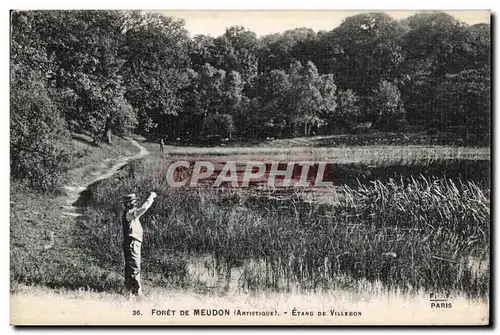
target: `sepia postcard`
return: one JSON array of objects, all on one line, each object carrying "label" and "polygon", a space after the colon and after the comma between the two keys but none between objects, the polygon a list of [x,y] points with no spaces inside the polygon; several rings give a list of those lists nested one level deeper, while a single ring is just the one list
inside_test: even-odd
[{"label": "sepia postcard", "polygon": [[403,325],[490,325],[491,119],[491,11],[179,10],[11,10],[10,15],[10,318],[12,325]]}]

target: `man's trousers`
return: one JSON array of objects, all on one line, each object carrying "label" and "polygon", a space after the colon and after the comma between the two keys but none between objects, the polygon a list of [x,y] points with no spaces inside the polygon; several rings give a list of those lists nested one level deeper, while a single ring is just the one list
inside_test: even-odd
[{"label": "man's trousers", "polygon": [[140,295],[141,293],[140,275],[141,271],[141,242],[132,238],[128,238],[128,239],[124,241],[123,245],[125,261],[125,287],[127,291],[135,295]]}]

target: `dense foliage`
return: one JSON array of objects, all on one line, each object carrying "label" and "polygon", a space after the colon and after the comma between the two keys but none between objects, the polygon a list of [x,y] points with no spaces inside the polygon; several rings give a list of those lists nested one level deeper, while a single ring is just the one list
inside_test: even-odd
[{"label": "dense foliage", "polygon": [[242,27],[229,27],[222,36],[189,36],[183,21],[158,14],[127,11],[17,11],[11,13],[11,161],[13,177],[33,181],[44,175],[37,188],[48,189],[66,167],[67,155],[56,145],[68,138],[68,131],[84,131],[92,135],[95,141],[112,141],[112,133],[140,132],[145,135],[184,142],[216,137],[236,138],[242,141],[271,137],[306,136],[354,131],[361,127],[365,131],[407,131],[411,127],[432,132],[448,133],[466,143],[486,143],[489,139],[490,101],[490,28],[488,24],[467,25],[442,12],[423,12],[400,21],[380,12],[361,14],[346,18],[341,25],[328,32],[301,28],[261,37]]}]

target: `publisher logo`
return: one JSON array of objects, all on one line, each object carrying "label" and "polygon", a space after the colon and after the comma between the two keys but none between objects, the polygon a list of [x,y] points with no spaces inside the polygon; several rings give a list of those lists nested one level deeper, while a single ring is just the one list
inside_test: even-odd
[{"label": "publisher logo", "polygon": [[447,309],[452,308],[452,298],[453,298],[451,294],[447,292],[443,293],[430,293],[429,304],[430,302],[430,307],[434,309]]}]

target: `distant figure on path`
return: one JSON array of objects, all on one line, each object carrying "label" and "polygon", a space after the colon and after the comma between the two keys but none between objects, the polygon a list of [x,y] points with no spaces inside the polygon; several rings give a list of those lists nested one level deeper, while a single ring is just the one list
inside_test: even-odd
[{"label": "distant figure on path", "polygon": [[164,142],[163,138],[160,138],[160,150],[163,154],[164,148]]},{"label": "distant figure on path", "polygon": [[152,192],[148,198],[140,208],[136,207],[137,199],[134,193],[123,196],[124,209],[122,216],[123,242],[123,247],[125,262],[125,288],[130,297],[134,296],[139,297],[142,295],[141,282],[140,284],[141,260],[141,249],[143,238],[143,229],[139,219],[149,208],[152,204],[156,196],[156,192]]}]

